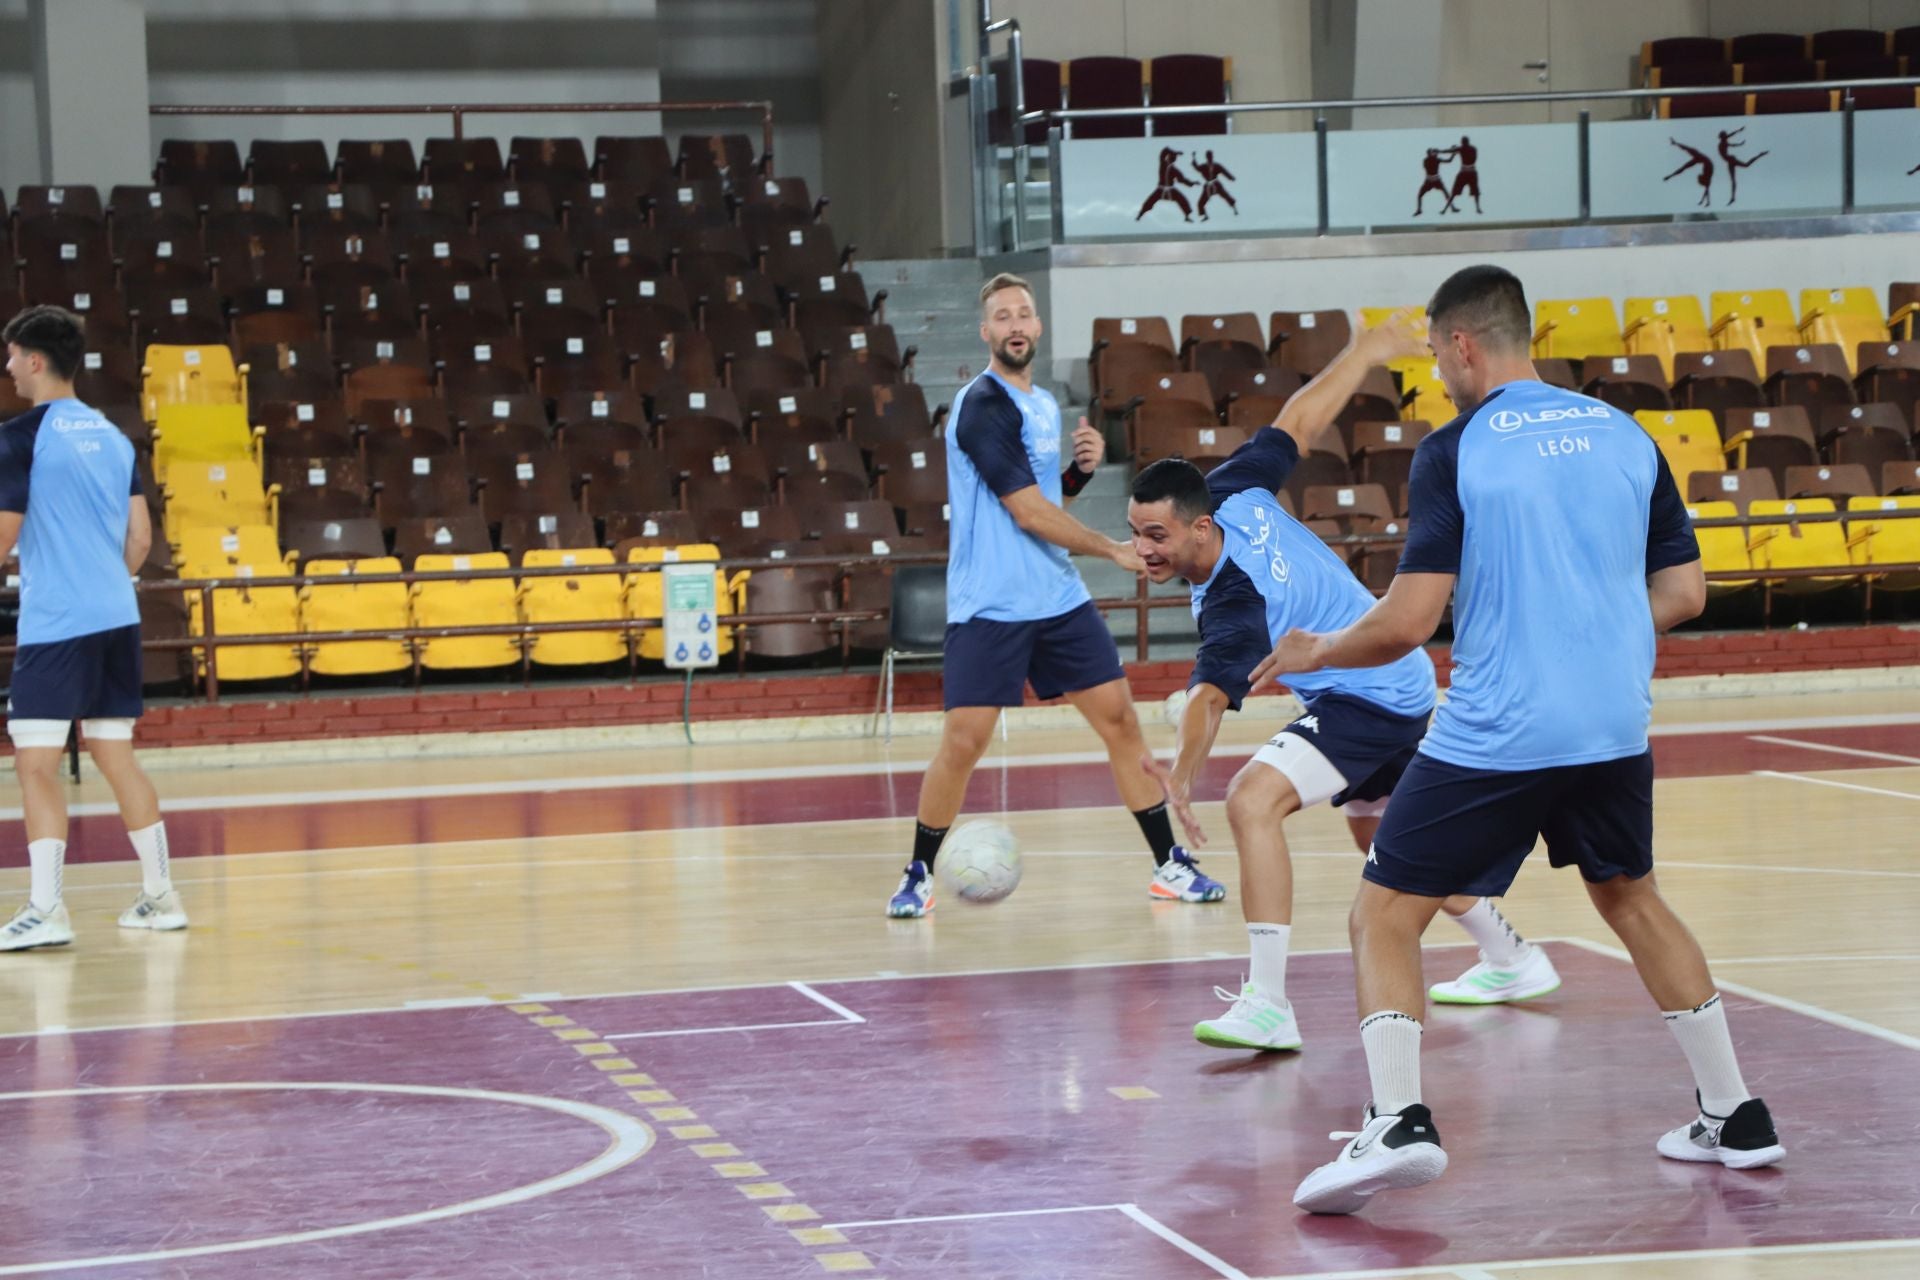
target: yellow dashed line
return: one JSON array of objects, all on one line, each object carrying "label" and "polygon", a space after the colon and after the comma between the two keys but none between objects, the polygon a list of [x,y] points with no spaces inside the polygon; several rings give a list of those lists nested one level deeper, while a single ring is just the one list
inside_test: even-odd
[{"label": "yellow dashed line", "polygon": [[565,1042],[596,1039],[598,1034],[587,1028],[570,1027],[555,1030],[552,1034],[558,1039]]},{"label": "yellow dashed line", "polygon": [[1109,1092],[1119,1099],[1127,1101],[1156,1099],[1161,1096],[1152,1089],[1145,1086],[1116,1086],[1109,1088]]},{"label": "yellow dashed line", "polygon": [[544,1014],[550,1011],[547,1005],[536,1003],[520,1003],[507,1006],[511,1012],[524,1015],[537,1014]]},{"label": "yellow dashed line", "polygon": [[765,1205],[762,1210],[775,1222],[789,1222],[817,1220],[821,1216],[808,1206],[800,1203],[787,1203],[789,1204]]},{"label": "yellow dashed line", "polygon": [[570,1017],[563,1015],[534,1016],[531,1020],[534,1025],[547,1028],[560,1027],[570,1027],[575,1024]]},{"label": "yellow dashed line", "polygon": [[683,1121],[690,1121],[698,1118],[695,1112],[690,1108],[682,1106],[660,1107],[650,1109],[649,1114],[652,1119],[662,1122]]},{"label": "yellow dashed line", "polygon": [[704,1124],[672,1126],[669,1130],[670,1134],[678,1141],[692,1141],[702,1139],[712,1139],[718,1136],[712,1127]]},{"label": "yellow dashed line", "polygon": [[802,1245],[815,1246],[847,1243],[847,1237],[836,1228],[828,1227],[793,1228],[788,1233]]},{"label": "yellow dashed line", "polygon": [[632,1101],[648,1105],[675,1102],[676,1098],[670,1091],[662,1089],[646,1089],[644,1090],[631,1090],[628,1095]]},{"label": "yellow dashed line", "polygon": [[694,1144],[690,1149],[694,1155],[704,1159],[717,1159],[738,1156],[742,1153],[731,1143],[720,1142]]},{"label": "yellow dashed line", "polygon": [[624,1058],[604,1058],[594,1062],[595,1067],[605,1072],[630,1071],[634,1069],[635,1065],[631,1060]]},{"label": "yellow dashed line", "polygon": [[737,1189],[749,1199],[780,1199],[792,1197],[793,1193],[781,1183],[775,1182],[737,1184]]},{"label": "yellow dashed line", "polygon": [[612,1078],[613,1085],[625,1088],[644,1087],[653,1086],[655,1082],[652,1076],[644,1073],[633,1073],[629,1074],[617,1075]]},{"label": "yellow dashed line", "polygon": [[839,1273],[869,1271],[873,1269],[871,1261],[862,1252],[838,1252],[813,1255],[815,1259],[826,1271]]},{"label": "yellow dashed line", "polygon": [[765,1169],[756,1163],[748,1161],[720,1163],[712,1165],[714,1172],[725,1178],[750,1178],[767,1176]]},{"label": "yellow dashed line", "polygon": [[576,1051],[584,1056],[598,1056],[614,1054],[618,1052],[613,1044],[602,1042],[573,1045]]}]

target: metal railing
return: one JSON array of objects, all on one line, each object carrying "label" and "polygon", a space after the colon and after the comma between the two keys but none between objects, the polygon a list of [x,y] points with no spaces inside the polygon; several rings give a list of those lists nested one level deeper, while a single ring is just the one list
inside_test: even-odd
[{"label": "metal railing", "polygon": [[[1785,94],[1799,92],[1839,92],[1843,155],[1841,213],[1854,211],[1854,91],[1881,88],[1920,88],[1920,74],[1774,84],[1423,95],[1364,98],[1322,98],[1188,105],[1026,110],[1023,79],[1024,57],[1017,20],[1005,19],[982,28],[980,57],[984,68],[989,59],[989,33],[1008,31],[1008,67],[1014,100],[1011,116],[1013,131],[1010,150],[1014,209],[1008,238],[999,247],[1017,251],[1027,248],[1027,190],[1032,148],[1025,138],[1027,125],[1044,122],[1048,125],[1049,180],[1055,241],[1061,238],[1062,177],[1061,146],[1067,140],[1063,127],[1076,120],[1143,119],[1312,112],[1316,141],[1317,235],[1330,234],[1326,112],[1333,111],[1656,101],[1717,96]],[[983,126],[976,124],[975,178],[980,187],[977,244],[981,251],[992,251],[986,235],[993,220],[988,201],[1001,182],[999,160]],[[1591,220],[1591,111],[1582,109],[1576,118],[1579,185],[1578,224]],[[974,78],[982,86],[992,84],[992,76],[984,73]],[[983,120],[988,109],[983,105],[975,114]]]},{"label": "metal railing", "polygon": [[762,173],[770,176],[774,141],[773,103],[765,100],[718,100],[683,102],[648,102],[393,104],[196,105],[180,104],[151,104],[150,116],[191,116],[238,117],[421,115],[448,116],[455,140],[465,138],[465,118],[476,115],[617,114],[677,112],[756,112],[761,116],[762,154],[759,162]]}]

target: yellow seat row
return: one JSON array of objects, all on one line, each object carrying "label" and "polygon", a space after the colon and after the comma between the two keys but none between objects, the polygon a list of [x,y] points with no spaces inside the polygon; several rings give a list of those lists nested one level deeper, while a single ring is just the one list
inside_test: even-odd
[{"label": "yellow seat row", "polygon": [[[1860,342],[1886,340],[1890,323],[1874,290],[1857,286],[1829,289],[1804,289],[1799,298],[1798,320],[1787,292],[1779,289],[1713,292],[1704,310],[1698,297],[1687,295],[1629,297],[1624,302],[1624,323],[1611,298],[1549,299],[1536,304],[1532,355],[1580,360],[1591,355],[1651,354],[1660,357],[1669,380],[1673,377],[1674,353],[1743,348],[1751,353],[1758,368],[1764,369],[1766,347],[1830,342],[1840,345],[1851,365]],[[1914,308],[1906,308],[1894,322],[1904,320]]]},{"label": "yellow seat row", "polygon": [[[1697,529],[1704,567],[1709,573],[1783,569],[1838,570],[1836,574],[1775,580],[1775,591],[1815,591],[1828,589],[1866,573],[1883,589],[1920,589],[1920,570],[1888,571],[1890,566],[1920,565],[1920,517],[1874,521],[1871,513],[1898,510],[1920,511],[1920,495],[1891,497],[1855,497],[1848,500],[1846,522],[1802,522],[1790,518],[1797,515],[1834,514],[1837,509],[1831,499],[1757,500],[1748,505],[1751,519],[1780,518],[1775,524]],[[1688,506],[1694,520],[1737,518],[1738,510],[1732,502],[1708,502]],[[1722,593],[1750,586],[1753,579],[1716,581],[1710,586]]]},{"label": "yellow seat row", "polygon": [[142,405],[145,421],[155,423],[163,407],[224,405],[244,407],[247,403],[246,366],[237,366],[228,347],[218,344],[183,346],[155,344],[146,347],[142,363]]},{"label": "yellow seat row", "polygon": [[[494,577],[407,583],[357,582],[365,576],[400,573],[401,562],[390,557],[352,561],[313,561],[305,567],[306,583],[298,588],[237,586],[213,591],[214,624],[218,635],[369,632],[367,639],[219,647],[218,674],[222,680],[284,679],[299,674],[304,647],[311,671],[325,675],[381,674],[407,670],[414,662],[408,644],[394,634],[406,629],[569,624],[658,619],[664,610],[658,573]],[[232,579],[294,575],[294,556],[280,554],[271,526],[194,530],[182,544],[181,577]],[[456,670],[506,666],[522,660],[522,640],[515,634],[433,636],[420,642],[420,663],[429,669]],[[526,655],[542,666],[597,665],[626,659],[627,635],[620,630],[583,629],[535,634]],[[603,547],[577,550],[529,550],[522,568],[614,565],[614,554]],[[418,573],[510,569],[503,552],[464,556],[424,555],[415,562]],[[673,548],[637,548],[629,554],[628,564],[718,561],[719,548],[707,543]],[[747,571],[729,576],[715,569],[719,615],[730,616],[742,608]],[[658,661],[664,656],[664,634],[656,628],[638,634],[638,656]],[[188,597],[191,634],[204,634],[197,600]],[[733,651],[735,627],[717,631],[719,654]],[[204,674],[204,651],[195,654]]]}]

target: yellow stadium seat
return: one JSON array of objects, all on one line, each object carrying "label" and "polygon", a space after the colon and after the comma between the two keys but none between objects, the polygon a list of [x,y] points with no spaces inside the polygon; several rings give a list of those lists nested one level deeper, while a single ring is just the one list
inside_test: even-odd
[{"label": "yellow stadium seat", "polygon": [[[1749,571],[1752,567],[1746,532],[1736,527],[1696,529],[1696,537],[1701,550],[1703,568],[1707,573]],[[1689,517],[1695,521],[1738,517],[1739,512],[1734,503],[1722,501],[1695,504],[1687,508]],[[1752,579],[1709,581],[1709,591],[1722,594],[1743,589],[1752,585]]]},{"label": "yellow stadium seat", "polygon": [[1618,355],[1626,353],[1617,312],[1611,298],[1544,299],[1536,305],[1532,355],[1536,358],[1562,358],[1579,360],[1591,355]]},{"label": "yellow stadium seat", "polygon": [[[416,625],[421,628],[516,624],[520,621],[515,584],[511,578],[497,578],[419,582],[411,587],[411,602]],[[462,669],[500,667],[521,661],[522,648],[515,635],[498,635],[431,638],[421,642],[421,664],[432,669]],[[416,572],[445,572],[510,568],[506,554],[494,552],[474,555],[421,555],[415,561]]]},{"label": "yellow stadium seat", "polygon": [[[363,575],[396,574],[403,570],[398,558],[382,557],[354,561],[316,560],[308,563],[305,570],[310,583],[301,590],[303,631],[310,633],[350,631],[398,632],[410,626],[408,586],[403,583],[360,583],[352,580]],[[364,640],[323,642],[308,645],[310,670],[323,675],[383,674],[405,670],[413,664],[407,642],[386,637]]]},{"label": "yellow stadium seat", "polygon": [[1667,378],[1673,380],[1674,353],[1712,350],[1706,317],[1698,298],[1689,294],[1659,297],[1635,297],[1625,299],[1623,341],[1627,354],[1650,354],[1660,358]]},{"label": "yellow stadium seat", "polygon": [[[1750,549],[1755,569],[1836,569],[1838,575],[1778,580],[1771,585],[1775,591],[1808,592],[1830,589],[1846,581],[1853,567],[1843,526],[1838,522],[1800,523],[1785,521],[1776,524],[1754,526],[1749,529]],[[1829,498],[1805,498],[1794,500],[1756,500],[1749,506],[1749,517],[1758,518],[1832,513],[1837,509]]]},{"label": "yellow stadium seat", "polygon": [[[1428,323],[1423,307],[1417,304],[1401,307],[1361,307],[1359,311],[1362,329],[1376,328],[1401,310],[1412,309],[1417,315],[1415,326],[1418,336],[1424,339],[1428,332]],[[1389,363],[1386,367],[1403,375],[1417,370],[1423,365],[1431,369],[1433,359],[1429,356],[1415,356],[1398,359]],[[1447,421],[1443,418],[1434,421]]]},{"label": "yellow stadium seat", "polygon": [[[293,587],[241,587],[213,591],[214,628],[217,635],[242,635],[291,634],[299,630],[298,595]],[[284,679],[299,674],[302,664],[295,644],[282,645],[245,645],[223,646],[218,649],[217,670],[220,680]],[[205,635],[200,599],[190,593],[187,599],[190,636]],[[205,649],[194,650],[197,669],[204,677],[207,667]],[[241,565],[233,576],[255,576],[251,566]]]},{"label": "yellow stadium seat", "polygon": [[1725,470],[1725,458],[1718,436],[1673,435],[1656,437],[1656,444],[1666,459],[1678,490],[1683,494],[1687,492],[1690,478],[1696,472],[1720,472]]},{"label": "yellow stadium seat", "polygon": [[[1907,518],[1881,521],[1856,519],[1848,521],[1848,541],[1854,564],[1874,569],[1895,565],[1920,565],[1920,515]],[[1858,496],[1848,499],[1849,514],[1899,510],[1920,512],[1920,494],[1884,497]],[[1920,568],[1900,572],[1876,574],[1874,583],[1879,589],[1898,590],[1920,589]]]},{"label": "yellow stadium seat", "polygon": [[225,345],[175,346],[156,344],[147,346],[143,360],[143,413],[148,422],[156,421],[160,407],[170,404],[227,404],[244,406],[247,402],[245,378]]},{"label": "yellow stadium seat", "polygon": [[1800,297],[1801,317],[1799,330],[1803,343],[1839,343],[1852,372],[1859,343],[1884,342],[1888,337],[1887,322],[1877,294],[1872,289],[1857,287],[1803,290]]},{"label": "yellow stadium seat", "polygon": [[1718,430],[1712,412],[1702,409],[1668,411],[1640,410],[1632,416],[1656,441],[1666,437],[1686,436],[1699,437],[1716,437]]},{"label": "yellow stadium seat", "polygon": [[178,547],[185,530],[194,528],[268,524],[276,527],[279,487],[264,488],[259,466],[248,458],[226,462],[176,461],[169,471],[168,480],[163,486],[168,541]]},{"label": "yellow stadium seat", "polygon": [[1709,297],[1710,335],[1715,349],[1744,348],[1753,356],[1757,368],[1766,368],[1765,347],[1800,342],[1798,327],[1788,295],[1781,288],[1746,291],[1715,291]]},{"label": "yellow stadium seat", "polygon": [[[664,615],[664,597],[660,574],[653,572],[628,574],[627,615],[636,620],[658,620]],[[716,561],[720,559],[719,548],[713,544],[685,544],[673,548],[639,547],[629,551],[627,564],[653,564]],[[718,614],[728,616],[744,609],[744,595],[750,571],[740,570],[730,580],[723,571],[715,570]],[[658,627],[639,632],[638,656],[654,661],[663,661],[665,656],[665,636]],[[719,628],[717,643],[717,654],[724,655],[733,650],[737,627]]]},{"label": "yellow stadium seat", "polygon": [[281,551],[274,528],[264,523],[227,527],[199,526],[182,531],[175,558],[180,577],[187,579],[236,577],[244,567],[252,577],[289,576],[293,573],[294,555]]},{"label": "yellow stadium seat", "polygon": [[[520,604],[528,625],[559,622],[614,621],[625,620],[625,595],[620,574],[588,574],[577,577],[565,576],[531,577],[521,580]],[[611,663],[630,656],[625,633],[618,630],[537,634],[531,639],[531,660],[538,664],[572,666]],[[601,547],[576,550],[532,549],[524,553],[522,569],[617,564],[612,551]]]},{"label": "yellow stadium seat", "polygon": [[1402,388],[1413,396],[1403,409],[1401,416],[1407,420],[1441,424],[1452,420],[1459,412],[1451,400],[1438,376],[1435,361],[1427,357],[1404,372]]},{"label": "yellow stadium seat", "polygon": [[250,426],[245,407],[237,405],[162,405],[152,432],[155,477],[164,484],[173,461],[220,462],[247,460],[260,463],[259,443],[265,429]]}]

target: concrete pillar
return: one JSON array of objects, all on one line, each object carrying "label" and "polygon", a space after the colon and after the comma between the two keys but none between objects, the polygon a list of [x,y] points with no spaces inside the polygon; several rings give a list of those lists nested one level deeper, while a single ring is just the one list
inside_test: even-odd
[{"label": "concrete pillar", "polygon": [[153,163],[150,144],[146,12],[142,0],[29,0],[29,14],[37,115],[41,182],[56,184],[93,184],[105,190],[116,184],[148,183]]}]

